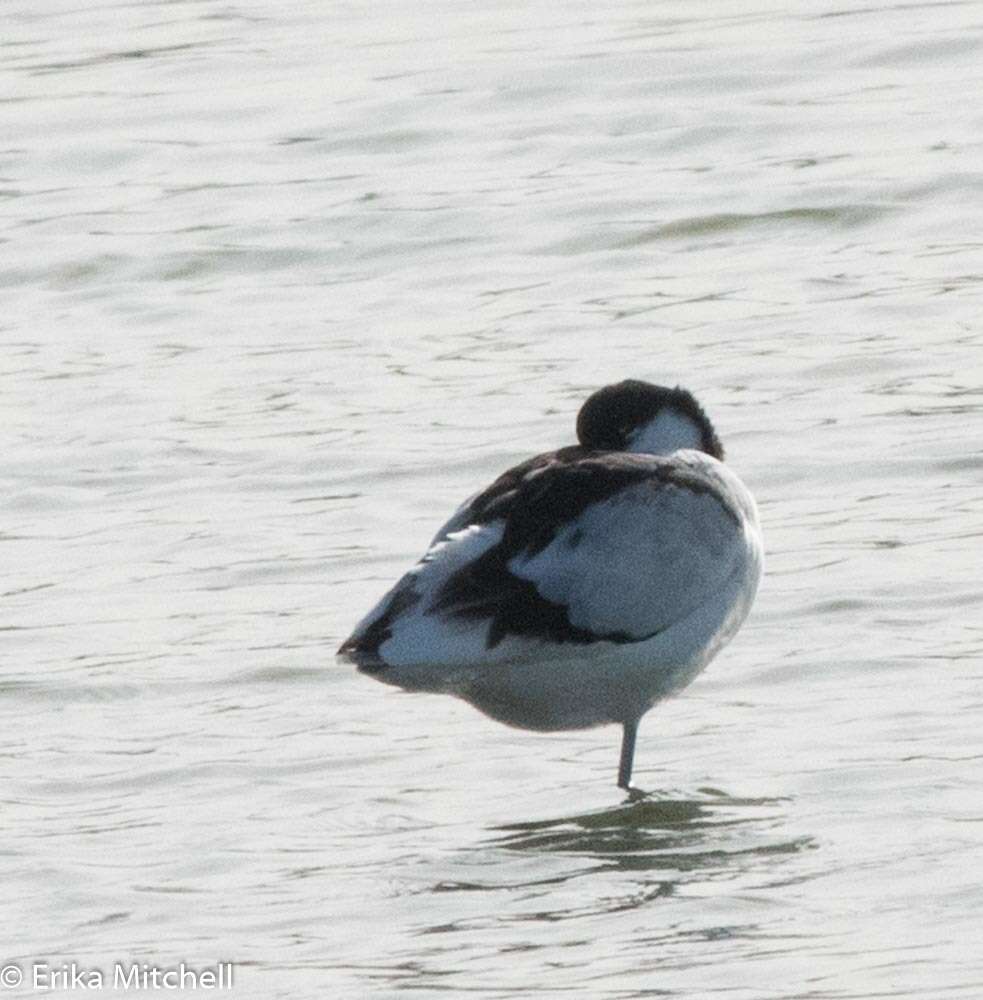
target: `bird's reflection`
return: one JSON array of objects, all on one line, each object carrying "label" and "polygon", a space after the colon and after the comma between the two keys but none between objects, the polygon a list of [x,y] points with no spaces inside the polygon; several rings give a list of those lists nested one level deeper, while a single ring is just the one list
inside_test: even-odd
[{"label": "bird's reflection", "polygon": [[549,852],[593,858],[628,871],[670,869],[678,872],[732,867],[764,858],[796,853],[813,845],[810,837],[782,837],[784,799],[736,797],[710,788],[689,794],[632,791],[624,802],[610,808],[549,819],[518,822],[492,828],[493,837],[484,846],[520,852]]},{"label": "bird's reflection", "polygon": [[[458,859],[466,878],[444,879],[429,888],[431,892],[491,893],[495,901],[490,911],[468,904],[467,915],[420,928],[422,933],[469,931],[489,923],[553,922],[635,910],[658,904],[680,895],[702,894],[709,883],[727,882],[727,894],[798,881],[810,875],[794,859],[815,845],[810,837],[790,835],[787,799],[738,797],[713,789],[700,789],[695,792],[635,792],[613,807],[546,819],[535,819],[492,827],[479,844]],[[705,927],[684,931],[714,937],[756,933],[754,929],[712,921]]]}]

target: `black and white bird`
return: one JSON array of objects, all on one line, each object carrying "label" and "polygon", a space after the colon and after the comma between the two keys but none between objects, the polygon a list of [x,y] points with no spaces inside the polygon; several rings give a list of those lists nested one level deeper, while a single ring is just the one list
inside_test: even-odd
[{"label": "black and white bird", "polygon": [[541,731],[576,729],[616,723],[624,727],[617,784],[629,788],[638,721],[655,704],[688,684],[735,633],[750,610],[762,571],[763,547],[754,498],[723,460],[723,448],[706,414],[689,391],[628,380],[597,390],[581,407],[576,427],[579,444],[533,457],[510,469],[463,504],[437,533],[424,556],[365,616],[338,652],[371,677],[407,690],[448,693],[460,697],[493,718],[512,726]]}]

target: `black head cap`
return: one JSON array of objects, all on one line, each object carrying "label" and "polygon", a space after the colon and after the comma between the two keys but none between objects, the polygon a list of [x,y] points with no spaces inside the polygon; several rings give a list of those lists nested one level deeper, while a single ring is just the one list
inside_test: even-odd
[{"label": "black head cap", "polygon": [[722,461],[724,456],[723,448],[712,425],[702,408],[690,392],[680,387],[669,388],[637,380],[630,379],[598,389],[584,402],[577,419],[577,437],[583,447],[593,450],[629,450],[632,437],[664,411],[670,411],[693,426],[694,442],[692,446]]}]

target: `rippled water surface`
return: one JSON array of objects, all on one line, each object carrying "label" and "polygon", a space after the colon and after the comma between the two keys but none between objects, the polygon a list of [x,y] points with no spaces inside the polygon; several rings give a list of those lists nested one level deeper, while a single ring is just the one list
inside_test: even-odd
[{"label": "rippled water surface", "polygon": [[[983,996],[983,855],[981,606],[983,313],[983,3],[492,3],[234,3],[209,0],[101,4],[58,1],[5,7],[0,45],[1,490],[0,963],[234,963],[238,997],[557,996],[764,1000]],[[699,681],[642,723],[635,780],[648,794],[628,800],[615,788],[616,730],[545,735],[507,730],[450,698],[400,695],[335,663],[332,653],[360,615],[421,550],[454,505],[512,461],[572,441],[575,410],[593,387],[628,376],[688,385],[708,407],[736,468],[759,498],[768,550],[766,581],[748,624]]]}]

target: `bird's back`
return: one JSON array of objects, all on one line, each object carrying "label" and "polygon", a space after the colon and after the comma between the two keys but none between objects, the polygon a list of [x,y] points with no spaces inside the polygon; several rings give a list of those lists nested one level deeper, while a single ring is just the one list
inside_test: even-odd
[{"label": "bird's back", "polygon": [[[423,558],[362,621],[341,651],[372,673],[403,667],[476,670],[496,664],[612,650],[630,656],[631,648],[663,634],[742,580],[748,606],[760,571],[760,546],[753,500],[733,474],[709,455],[687,451],[665,456],[589,452],[577,447],[533,458],[512,469],[462,507]],[[691,641],[678,656],[694,656]]]}]

